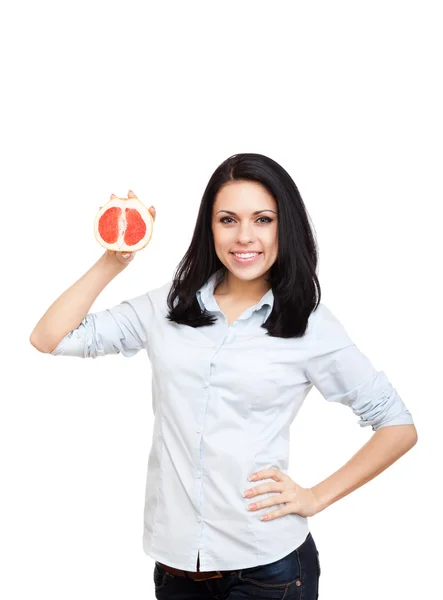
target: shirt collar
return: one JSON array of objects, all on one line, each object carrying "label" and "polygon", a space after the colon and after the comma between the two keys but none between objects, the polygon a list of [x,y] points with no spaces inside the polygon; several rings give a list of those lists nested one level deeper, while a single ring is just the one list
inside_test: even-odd
[{"label": "shirt collar", "polygon": [[[214,290],[221,277],[222,268],[211,275],[205,284],[197,291],[196,295],[202,310],[213,311],[221,311],[214,296]],[[264,311],[264,317],[263,322],[267,319],[273,307],[274,299],[272,288],[270,288],[262,297],[256,305],[250,307],[241,318],[244,319],[248,318],[252,313],[265,307]]]}]

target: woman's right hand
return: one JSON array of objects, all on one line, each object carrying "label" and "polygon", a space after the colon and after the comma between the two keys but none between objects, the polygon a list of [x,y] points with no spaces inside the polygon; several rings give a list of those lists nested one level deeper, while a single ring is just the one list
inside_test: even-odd
[{"label": "woman's right hand", "polygon": [[[106,250],[106,253],[121,264],[127,266],[134,258],[136,253],[127,251],[123,252],[108,250]],[[152,206],[148,209],[151,214],[155,222],[156,212],[155,208]],[[130,189],[128,193],[128,198],[138,198]],[[117,197],[113,194],[111,194],[111,200]]]}]

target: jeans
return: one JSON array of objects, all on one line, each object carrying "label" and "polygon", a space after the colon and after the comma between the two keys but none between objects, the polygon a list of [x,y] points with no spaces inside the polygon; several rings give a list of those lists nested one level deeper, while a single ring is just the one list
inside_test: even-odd
[{"label": "jeans", "polygon": [[311,533],[301,545],[286,556],[272,563],[236,570],[220,578],[196,581],[177,575],[173,575],[165,571],[161,565],[156,561],[153,576],[155,588],[155,597],[160,600],[242,600],[259,598],[277,600],[318,600],[320,569],[319,554]]}]

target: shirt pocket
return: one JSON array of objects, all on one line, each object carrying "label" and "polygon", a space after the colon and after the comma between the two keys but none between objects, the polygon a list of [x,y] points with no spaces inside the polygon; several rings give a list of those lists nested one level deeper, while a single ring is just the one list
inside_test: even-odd
[{"label": "shirt pocket", "polygon": [[252,402],[257,401],[262,398],[266,397],[274,383],[270,373],[270,365],[267,353],[263,351],[246,351],[244,352],[236,352],[234,357],[230,362],[231,376],[233,387]]},{"label": "shirt pocket", "polygon": [[266,397],[272,384],[270,379],[267,375],[268,362],[266,354],[257,348],[257,343],[252,340],[243,340],[234,345],[226,344],[220,347],[209,362],[209,380],[215,391],[215,396],[223,405],[223,409],[228,414],[241,416],[246,419],[248,418],[250,407],[259,404],[262,399]]},{"label": "shirt pocket", "polygon": [[302,344],[294,344],[294,340],[289,340],[285,338],[281,338],[274,344],[264,348],[261,353],[261,388],[252,402],[251,407],[260,409],[273,408],[282,408],[289,402],[296,404],[295,399],[302,397],[305,389],[309,382],[303,368],[305,355]]}]

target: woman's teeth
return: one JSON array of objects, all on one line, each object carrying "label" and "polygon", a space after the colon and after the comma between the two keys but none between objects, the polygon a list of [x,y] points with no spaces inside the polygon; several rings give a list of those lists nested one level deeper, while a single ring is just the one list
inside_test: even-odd
[{"label": "woman's teeth", "polygon": [[240,262],[251,262],[263,253],[259,252],[261,253],[232,253],[236,260]]}]

